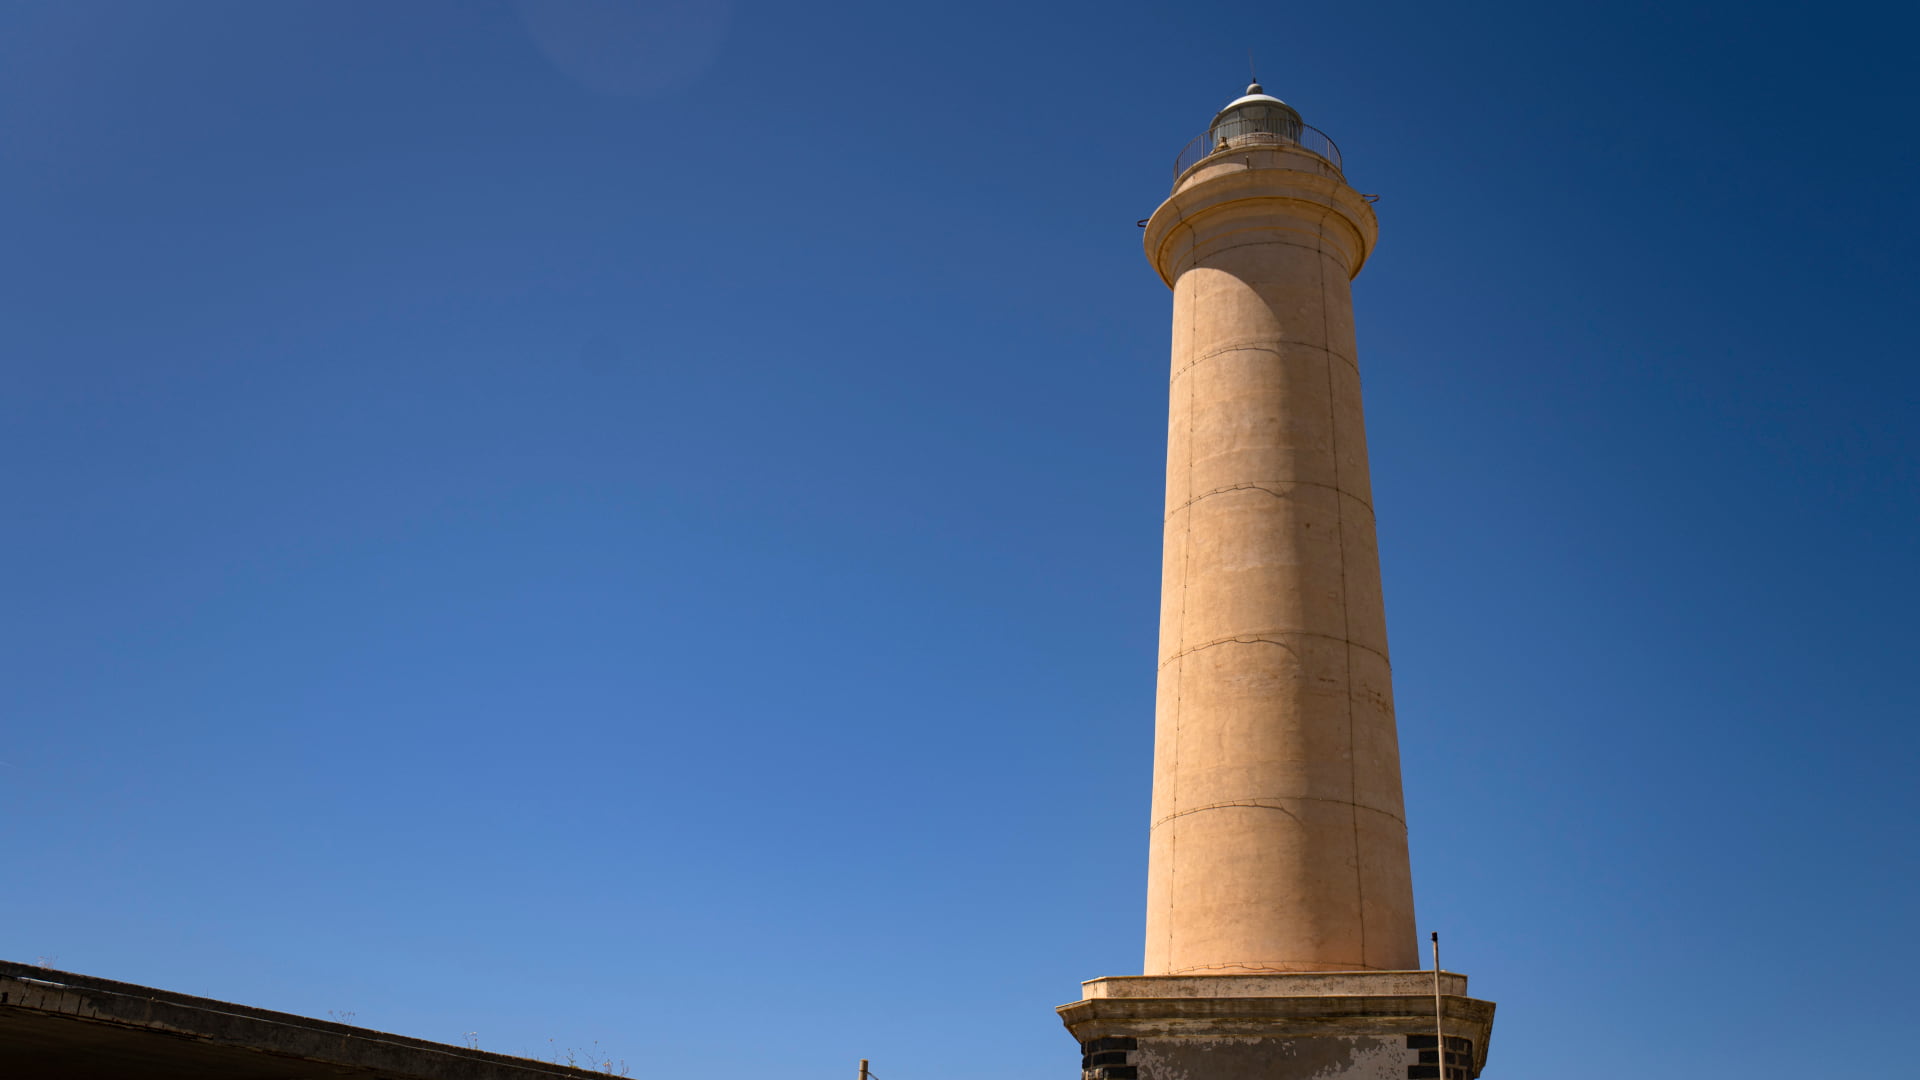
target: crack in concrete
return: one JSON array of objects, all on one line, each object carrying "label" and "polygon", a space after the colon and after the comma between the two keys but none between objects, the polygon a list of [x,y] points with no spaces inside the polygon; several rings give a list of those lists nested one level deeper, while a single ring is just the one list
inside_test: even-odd
[{"label": "crack in concrete", "polygon": [[[1263,635],[1237,635],[1213,640],[1181,651],[1169,657],[1159,665],[1161,669],[1193,653],[1220,645],[1233,643],[1242,644],[1267,644],[1291,651],[1291,645]],[[1337,636],[1302,630],[1283,630],[1274,633],[1292,636],[1311,637],[1340,643],[1349,647],[1369,652],[1377,656],[1391,669],[1391,663],[1386,654],[1372,648]],[[1350,671],[1347,685],[1351,686]]]},{"label": "crack in concrete", "polygon": [[1270,480],[1266,481],[1253,481],[1220,487],[1191,498],[1168,512],[1163,519],[1163,523],[1174,515],[1211,496],[1243,490],[1258,490],[1282,499],[1287,498],[1287,494],[1264,485],[1310,486],[1330,490],[1355,501],[1366,507],[1370,515],[1373,511],[1370,503],[1336,485],[1304,480]]},{"label": "crack in concrete", "polygon": [[[1356,804],[1350,819],[1353,841],[1356,894],[1356,910],[1362,958],[1368,956],[1363,854]],[[1336,537],[1339,547],[1343,633],[1350,633],[1352,620],[1349,608],[1352,600],[1346,555],[1343,505],[1336,500]],[[1352,705],[1352,676],[1351,655],[1349,651],[1342,654],[1345,683],[1348,689],[1345,705],[1350,792],[1358,790],[1355,748],[1355,720]],[[1336,486],[1340,479],[1339,417],[1337,412],[1338,392],[1330,362],[1326,367],[1329,432]],[[1331,330],[1327,316],[1329,302],[1324,260],[1317,268],[1322,302],[1320,308],[1323,339],[1330,339]],[[1317,228],[1321,235],[1320,245],[1324,256],[1324,232],[1327,220],[1333,213],[1333,207],[1329,206],[1324,209]]]},{"label": "crack in concrete", "polygon": [[1150,828],[1154,828],[1180,817],[1211,810],[1233,808],[1249,808],[1274,810],[1292,817],[1296,816],[1285,807],[1274,804],[1280,802],[1318,802],[1350,807],[1357,811],[1364,810],[1385,816],[1405,827],[1405,822],[1403,818],[1388,811],[1354,801],[1312,796],[1276,796],[1265,799],[1258,798],[1222,801],[1169,814],[1151,823]]},{"label": "crack in concrete", "polygon": [[[1205,254],[1209,258],[1247,247],[1262,246],[1283,246],[1312,251],[1334,262],[1351,279],[1355,274],[1338,253],[1326,251],[1324,231],[1314,234],[1315,243],[1311,245],[1280,239],[1263,239],[1208,247]],[[1265,225],[1245,227],[1218,234],[1222,236],[1285,232],[1308,236],[1307,230],[1280,226]],[[1322,225],[1333,210],[1322,205],[1323,216],[1321,220]],[[1182,272],[1196,267],[1198,262],[1181,267]],[[1199,252],[1200,246],[1196,241],[1190,250]]]},{"label": "crack in concrete", "polygon": [[[1238,352],[1264,352],[1278,359],[1286,359],[1279,349],[1253,344],[1240,343],[1220,347],[1192,360],[1171,375],[1169,381],[1170,385],[1198,365],[1216,358]],[[1300,341],[1280,340],[1277,344],[1316,351],[1339,359],[1358,373],[1358,362],[1341,354],[1327,346]]]}]

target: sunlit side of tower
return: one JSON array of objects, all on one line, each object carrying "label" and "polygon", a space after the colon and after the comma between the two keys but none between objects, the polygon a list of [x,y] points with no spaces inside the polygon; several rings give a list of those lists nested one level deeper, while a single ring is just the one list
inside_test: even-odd
[{"label": "sunlit side of tower", "polygon": [[1145,224],[1146,255],[1173,293],[1164,562],[1144,976],[1097,979],[1061,1015],[1083,1046],[1085,1080],[1275,1080],[1478,1075],[1494,1006],[1466,997],[1465,976],[1421,973],[1350,286],[1374,247],[1378,226],[1370,202],[1347,184],[1335,144],[1257,84],[1222,110],[1177,163],[1174,191]]},{"label": "sunlit side of tower", "polygon": [[1147,225],[1147,254],[1174,294],[1162,611],[1145,973],[1407,970],[1419,963],[1349,281],[1366,260],[1378,231],[1373,210],[1341,177],[1330,141],[1311,138],[1297,112],[1255,87],[1216,116],[1206,140],[1211,156],[1186,174]]}]

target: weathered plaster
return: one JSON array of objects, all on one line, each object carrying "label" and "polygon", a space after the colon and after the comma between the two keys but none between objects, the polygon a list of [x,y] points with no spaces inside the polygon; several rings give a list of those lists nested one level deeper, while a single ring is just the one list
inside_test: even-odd
[{"label": "weathered plaster", "polygon": [[1302,150],[1269,148],[1229,152],[1196,165],[1146,224],[1145,250],[1174,293],[1161,632],[1145,969],[1148,974],[1412,969],[1419,964],[1390,675],[1349,286],[1378,235],[1372,210],[1323,159]]}]

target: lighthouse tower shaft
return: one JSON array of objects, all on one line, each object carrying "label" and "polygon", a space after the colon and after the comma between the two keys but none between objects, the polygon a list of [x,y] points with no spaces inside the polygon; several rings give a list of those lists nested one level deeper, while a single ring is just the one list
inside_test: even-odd
[{"label": "lighthouse tower shaft", "polygon": [[1221,111],[1180,167],[1173,192],[1145,224],[1145,252],[1173,294],[1164,565],[1144,975],[1095,978],[1058,1014],[1081,1048],[1083,1080],[1473,1080],[1484,1067],[1495,1005],[1467,996],[1466,976],[1420,968],[1350,289],[1378,234],[1372,207],[1343,180],[1337,148],[1257,84]]},{"label": "lighthouse tower shaft", "polygon": [[1377,235],[1375,214],[1325,157],[1276,140],[1228,151],[1188,173],[1147,224],[1146,253],[1174,293],[1164,558],[1145,974],[1402,970],[1420,967],[1350,288]]}]

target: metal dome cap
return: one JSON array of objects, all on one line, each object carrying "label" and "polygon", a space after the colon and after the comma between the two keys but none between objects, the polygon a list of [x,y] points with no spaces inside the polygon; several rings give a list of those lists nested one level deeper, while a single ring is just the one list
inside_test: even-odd
[{"label": "metal dome cap", "polygon": [[1299,113],[1283,101],[1265,93],[1260,83],[1254,82],[1248,86],[1244,95],[1231,102],[1216,115],[1209,128],[1209,141],[1215,149],[1238,146],[1243,144],[1281,141],[1298,143],[1303,122]]}]

